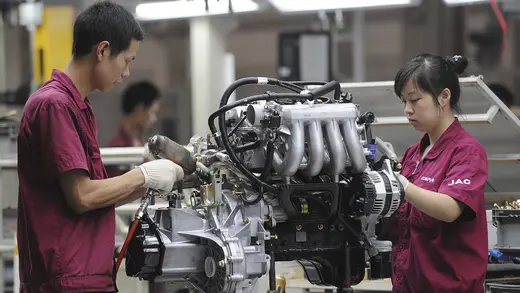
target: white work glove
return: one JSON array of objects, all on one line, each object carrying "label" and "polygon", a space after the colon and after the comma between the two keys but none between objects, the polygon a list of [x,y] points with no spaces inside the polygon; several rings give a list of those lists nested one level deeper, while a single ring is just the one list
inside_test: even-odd
[{"label": "white work glove", "polygon": [[153,189],[160,192],[171,192],[173,188],[175,182],[183,179],[184,175],[183,168],[169,160],[165,159],[159,159],[148,162],[142,164],[138,166],[142,173],[143,174],[145,183],[144,183],[143,187]]},{"label": "white work glove", "polygon": [[409,180],[404,176],[402,175],[398,172],[394,172],[394,173],[396,177],[402,185],[405,192],[406,192],[407,188],[409,184]]}]

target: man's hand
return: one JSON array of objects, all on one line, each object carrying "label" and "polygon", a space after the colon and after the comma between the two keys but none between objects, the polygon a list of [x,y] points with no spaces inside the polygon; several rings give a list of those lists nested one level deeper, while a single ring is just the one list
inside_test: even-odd
[{"label": "man's hand", "polygon": [[394,172],[394,173],[396,177],[402,185],[405,192],[405,194],[408,187],[409,183],[409,180],[405,177],[399,173],[398,172]]},{"label": "man's hand", "polygon": [[142,164],[138,167],[141,171],[144,177],[144,183],[143,187],[152,189],[156,190],[160,192],[171,192],[176,181],[181,180],[184,176],[183,168],[169,160],[165,159],[159,159]]}]

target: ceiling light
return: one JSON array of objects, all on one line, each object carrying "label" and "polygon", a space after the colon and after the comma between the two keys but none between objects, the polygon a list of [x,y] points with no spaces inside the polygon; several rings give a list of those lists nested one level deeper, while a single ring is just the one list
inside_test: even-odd
[{"label": "ceiling light", "polygon": [[483,4],[491,2],[488,0],[444,0],[444,3],[449,6],[467,5],[474,4]]},{"label": "ceiling light", "polygon": [[269,0],[275,8],[284,13],[327,10],[341,10],[356,9],[379,8],[403,7],[420,4],[421,0]]},{"label": "ceiling light", "polygon": [[185,0],[180,0],[176,1],[169,1],[146,3],[139,4],[136,8],[136,17],[140,20],[155,20],[179,18],[187,18],[203,16],[228,14],[230,12],[229,7],[229,2],[231,2],[232,11],[236,13],[251,12],[259,10],[259,5],[252,0],[208,0],[208,9],[206,9],[206,5],[204,0],[193,0],[189,1]]}]

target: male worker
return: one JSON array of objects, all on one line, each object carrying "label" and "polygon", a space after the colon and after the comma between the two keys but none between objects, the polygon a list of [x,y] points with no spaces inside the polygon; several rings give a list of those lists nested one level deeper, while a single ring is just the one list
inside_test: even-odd
[{"label": "male worker", "polygon": [[[146,130],[152,126],[157,119],[156,114],[159,109],[159,100],[160,92],[153,84],[147,81],[141,81],[130,85],[123,93],[121,107],[122,105],[123,116],[119,128],[116,133],[109,143],[109,147],[127,147],[144,146],[145,142],[143,139],[143,135]],[[127,166],[111,166],[106,168],[109,177],[119,176],[129,169]]]},{"label": "male worker", "polygon": [[87,95],[94,90],[107,91],[129,76],[129,65],[136,55],[143,32],[138,22],[122,6],[109,2],[98,2],[79,14],[74,25],[72,58],[64,72],[54,69],[51,78],[29,98],[24,108],[19,128],[18,145],[19,200],[17,234],[19,247],[21,292],[116,292],[113,255],[115,243],[115,205],[139,198],[146,187],[161,191],[171,191],[175,181],[182,178],[182,168],[167,160],[155,160],[141,165],[129,172],[117,177],[108,179],[101,159],[98,145],[96,121]]}]

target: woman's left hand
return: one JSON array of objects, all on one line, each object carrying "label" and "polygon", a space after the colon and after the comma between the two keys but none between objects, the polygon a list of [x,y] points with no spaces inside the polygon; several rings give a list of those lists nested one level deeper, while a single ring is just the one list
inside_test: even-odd
[{"label": "woman's left hand", "polygon": [[409,181],[406,177],[402,175],[398,172],[394,172],[394,173],[396,177],[402,185],[405,192],[405,194],[408,187],[409,183]]}]

